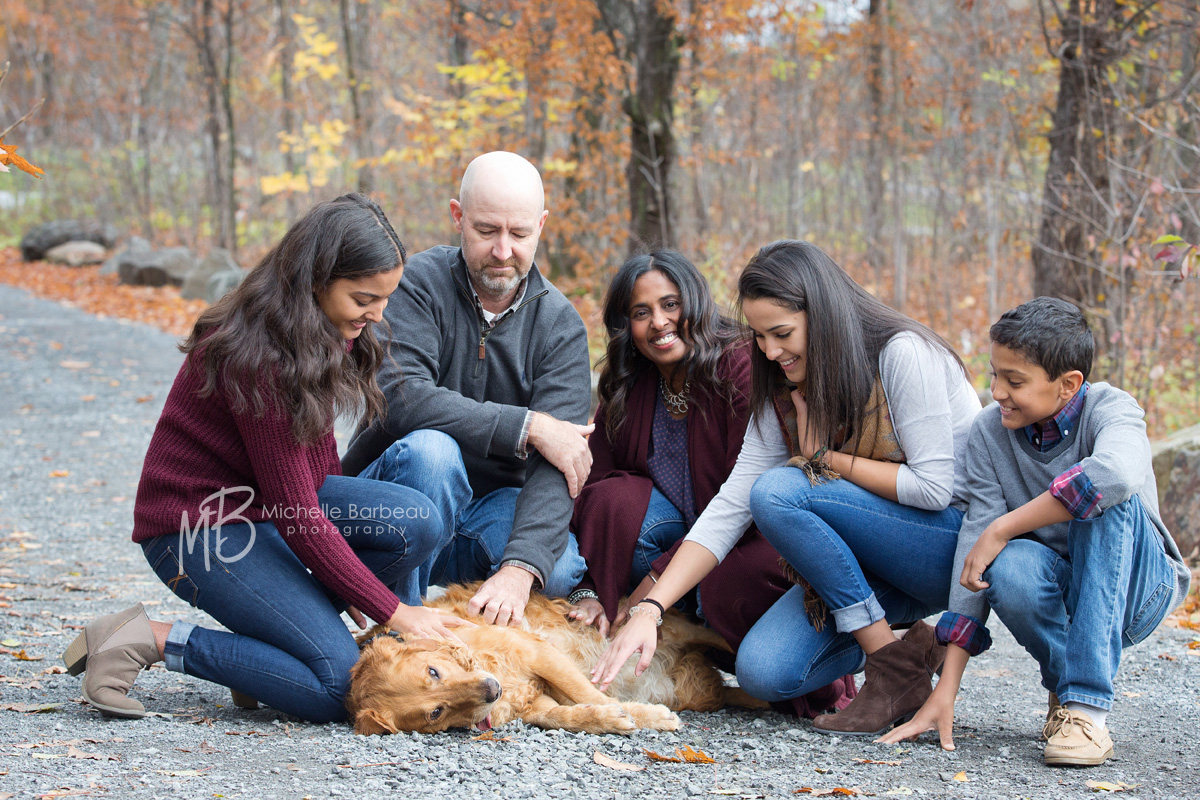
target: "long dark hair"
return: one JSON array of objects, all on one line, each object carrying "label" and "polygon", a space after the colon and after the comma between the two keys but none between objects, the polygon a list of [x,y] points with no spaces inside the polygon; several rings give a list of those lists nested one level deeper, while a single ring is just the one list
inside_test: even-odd
[{"label": "long dark hair", "polygon": [[[805,392],[808,405],[808,422],[825,446],[834,447],[839,435],[851,434],[857,450],[864,415],[878,371],[879,353],[891,338],[900,332],[911,332],[952,356],[966,375],[966,367],[946,340],[925,326],[892,309],[865,291],[819,247],[805,241],[781,240],[764,246],[753,256],[739,278],[739,309],[746,300],[766,299],[788,309],[807,312],[807,340]],[[784,377],[779,366],[768,360],[760,348],[752,350],[751,408],[758,412],[771,401]]]},{"label": "long dark hair", "polygon": [[676,368],[683,371],[692,384],[691,394],[731,398],[737,387],[725,384],[718,378],[718,365],[724,349],[741,336],[741,328],[718,310],[704,277],[687,257],[674,250],[658,250],[633,256],[624,262],[610,283],[603,306],[603,319],[608,335],[607,351],[598,364],[600,372],[598,391],[600,400],[605,406],[607,435],[613,440],[626,418],[629,393],[646,370],[657,369],[637,351],[632,341],[629,313],[635,282],[653,269],[663,273],[678,289],[682,305],[678,333],[690,346],[689,352]]},{"label": "long dark hair", "polygon": [[221,385],[234,412],[263,416],[269,406],[291,417],[293,433],[299,443],[311,443],[330,431],[337,414],[365,412],[367,422],[382,416],[387,406],[374,377],[385,354],[370,325],[365,327],[348,351],[345,339],[317,304],[317,295],[337,279],[359,279],[404,266],[405,249],[381,208],[365,195],[349,194],[315,206],[293,225],[236,289],[200,315],[189,337],[179,347],[186,354],[198,353],[205,380],[200,397],[208,397]]}]

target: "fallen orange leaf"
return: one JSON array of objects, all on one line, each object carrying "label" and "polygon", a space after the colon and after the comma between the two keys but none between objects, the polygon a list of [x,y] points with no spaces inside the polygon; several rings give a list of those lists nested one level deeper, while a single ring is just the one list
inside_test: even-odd
[{"label": "fallen orange leaf", "polygon": [[60,470],[54,470],[49,473],[50,477],[66,477],[70,474],[68,470],[58,469]]},{"label": "fallen orange leaf", "polygon": [[701,751],[693,750],[689,745],[682,748],[677,748],[675,752],[679,756],[685,761],[689,763],[709,763],[713,764],[717,763],[714,759]]},{"label": "fallen orange leaf", "polygon": [[954,781],[963,782],[969,782],[970,778],[966,775],[965,771],[961,771],[952,777]]},{"label": "fallen orange leaf", "polygon": [[656,761],[678,763],[682,763],[681,759],[668,756],[664,756],[656,752],[648,750],[643,748],[642,752],[650,759]]}]

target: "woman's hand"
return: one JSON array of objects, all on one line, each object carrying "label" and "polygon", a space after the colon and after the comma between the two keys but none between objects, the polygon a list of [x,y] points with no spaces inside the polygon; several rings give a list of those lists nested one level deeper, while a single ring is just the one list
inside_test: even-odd
[{"label": "woman's hand", "polygon": [[636,652],[640,652],[641,656],[634,671],[635,676],[640,676],[649,665],[657,646],[657,626],[654,614],[629,615],[629,620],[620,630],[591,672],[593,682],[602,691],[606,690],[631,655]]},{"label": "woman's hand", "polygon": [[822,447],[819,439],[808,424],[807,415],[808,415],[806,398],[803,392],[798,388],[791,391],[790,396],[797,413],[796,421],[799,440],[799,451],[806,459],[810,459]]},{"label": "woman's hand", "polygon": [[658,576],[651,570],[630,595],[619,602],[618,611],[613,623],[614,628],[619,628],[628,618],[628,609],[643,600],[654,586]]},{"label": "woman's hand", "polygon": [[386,624],[387,628],[403,635],[415,638],[442,639],[452,639],[460,642],[462,641],[452,629],[460,627],[475,627],[473,623],[443,611],[422,606],[409,606],[401,603]]},{"label": "woman's hand", "polygon": [[[955,749],[952,736],[955,704],[953,694],[947,692],[941,695],[935,691],[909,722],[896,727],[875,741],[879,743],[895,744],[905,740],[911,740],[930,730],[938,730],[942,748],[948,751]],[[947,700],[944,695],[949,695]]]},{"label": "woman's hand", "polygon": [[607,638],[609,631],[609,622],[602,606],[596,598],[585,598],[571,606],[571,611],[566,615],[570,618],[582,621],[586,624],[595,626],[603,638]]},{"label": "woman's hand", "polygon": [[360,630],[364,630],[368,627],[366,617],[357,608],[351,605],[346,609],[346,613]]}]

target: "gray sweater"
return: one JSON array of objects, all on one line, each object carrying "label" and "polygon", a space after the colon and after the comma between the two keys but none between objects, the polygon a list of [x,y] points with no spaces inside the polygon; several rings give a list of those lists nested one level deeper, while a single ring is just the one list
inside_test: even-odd
[{"label": "gray sweater", "polygon": [[433,429],[447,433],[459,443],[474,496],[479,498],[501,487],[523,487],[516,504],[513,530],[502,560],[519,560],[548,576],[566,547],[567,528],[573,505],[562,473],[533,450],[525,460],[517,452],[527,410],[540,411],[575,424],[586,424],[590,406],[590,373],[585,326],[573,305],[532,266],[522,301],[515,312],[497,321],[484,340],[484,324],[475,305],[460,247],[438,246],[412,256],[385,312],[385,324],[376,330],[392,358],[385,358],[377,379],[388,401],[387,419],[355,435],[342,462],[345,475],[358,475],[395,441],[416,430]]},{"label": "gray sweater", "polygon": [[[1161,518],[1142,409],[1129,394],[1106,383],[1090,384],[1078,424],[1052,450],[1039,453],[1022,431],[1003,428],[997,403],[985,408],[976,419],[969,438],[966,459],[968,509],[959,534],[948,609],[986,623],[989,609],[983,592],[972,593],[958,582],[967,555],[987,526],[998,517],[1025,504],[1047,491],[1052,480],[1078,463],[1101,497],[1098,505],[1102,512],[1137,495],[1160,535],[1167,555],[1173,560],[1177,576],[1175,606],[1185,600],[1191,575]],[[1067,533],[1070,522],[1052,524],[1032,532],[1031,536],[1067,559]]]}]

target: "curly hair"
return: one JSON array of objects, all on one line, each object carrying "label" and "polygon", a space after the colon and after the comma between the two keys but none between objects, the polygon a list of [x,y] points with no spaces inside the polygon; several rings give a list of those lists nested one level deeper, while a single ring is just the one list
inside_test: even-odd
[{"label": "curly hair", "polygon": [[634,348],[631,334],[630,307],[636,281],[651,270],[658,270],[679,289],[682,308],[678,328],[679,334],[689,346],[688,353],[675,369],[682,370],[692,383],[694,395],[708,394],[732,399],[731,395],[737,388],[720,380],[717,372],[721,355],[729,345],[743,338],[741,328],[718,310],[705,279],[691,261],[677,251],[663,249],[630,257],[620,268],[610,283],[603,306],[603,319],[608,335],[606,352],[597,365],[600,371],[598,395],[605,408],[607,434],[612,440],[626,419],[628,394],[645,371],[656,368]]}]

